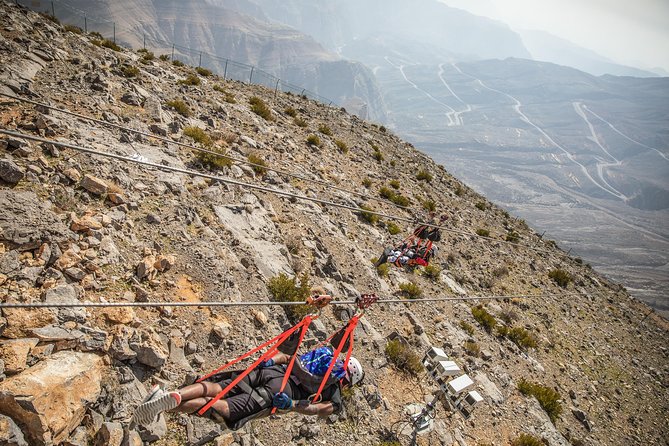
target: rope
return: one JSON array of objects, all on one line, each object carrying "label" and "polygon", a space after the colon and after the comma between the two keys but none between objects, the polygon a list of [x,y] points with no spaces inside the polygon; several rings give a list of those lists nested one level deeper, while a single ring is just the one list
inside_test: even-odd
[{"label": "rope", "polygon": [[[159,170],[182,173],[188,175],[206,178],[238,186],[270,193],[281,196],[319,203],[323,205],[345,209],[355,212],[369,214],[393,220],[433,227],[451,233],[510,245],[527,249],[535,252],[554,253],[553,251],[513,243],[508,241],[493,239],[492,237],[480,236],[476,234],[445,227],[425,222],[418,222],[409,218],[361,208],[297,194],[229,179],[219,176],[155,163],[134,158],[91,149],[71,144],[56,141],[4,129],[0,129],[0,133],[19,138],[51,144],[56,146],[68,148],[82,152],[120,160],[131,163],[145,165]],[[567,256],[563,252],[557,255]]]},{"label": "rope", "polygon": [[43,103],[1,92],[0,96],[27,103],[72,116],[98,124],[155,139],[159,141],[201,152],[210,154],[237,162],[277,173],[292,178],[323,185],[329,188],[352,194],[370,200],[391,205],[404,210],[410,211],[410,208],[396,204],[391,201],[375,197],[359,192],[339,187],[323,180],[309,178],[242,159],[203,148],[193,146],[149,133],[127,127],[107,121],[94,118],[74,112],[56,107]]},{"label": "rope", "polygon": [[[306,305],[306,302],[282,302],[260,301],[236,302],[187,302],[165,301],[163,302],[87,302],[65,303],[0,303],[0,309],[9,308],[91,308],[124,307],[154,308],[161,307],[240,307],[263,306],[287,306]],[[582,294],[575,292],[570,293],[557,293],[526,295],[475,296],[447,297],[442,297],[415,299],[379,299],[375,303],[383,304],[400,303],[409,304],[435,302],[470,301],[491,300],[524,299],[554,297],[562,297]],[[345,300],[337,301],[333,300],[331,304],[346,305],[357,305],[358,300]]]}]

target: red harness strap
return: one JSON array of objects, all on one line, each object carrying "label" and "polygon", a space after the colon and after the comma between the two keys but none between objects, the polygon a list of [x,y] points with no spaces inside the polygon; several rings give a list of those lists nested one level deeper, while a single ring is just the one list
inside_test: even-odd
[{"label": "red harness strap", "polygon": [[[311,324],[312,316],[306,316],[296,325],[281,334],[259,346],[251,350],[201,378],[196,381],[200,382],[218,373],[226,368],[255,353],[267,346],[273,343],[275,344],[263,354],[250,366],[246,370],[240,374],[224,389],[199,410],[198,414],[202,416],[208,410],[217,402],[222,398],[235,386],[262,362],[270,358],[275,354],[278,347],[292,334],[297,330]],[[304,336],[304,329],[301,335]]]},{"label": "red harness strap", "polygon": [[349,320],[348,325],[340,342],[333,354],[333,358],[325,374],[317,392],[311,397],[310,396],[311,401],[319,401],[320,396],[335,364],[338,357],[343,349],[347,339],[350,338],[349,346],[344,367],[346,369],[351,355],[353,344],[353,333],[360,318],[361,314],[356,314]]}]

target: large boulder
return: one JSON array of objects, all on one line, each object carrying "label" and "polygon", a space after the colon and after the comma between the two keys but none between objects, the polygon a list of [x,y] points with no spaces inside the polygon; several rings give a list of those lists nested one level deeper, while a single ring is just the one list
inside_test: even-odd
[{"label": "large boulder", "polygon": [[0,241],[4,241],[11,247],[22,251],[36,249],[40,247],[43,243],[48,241],[63,242],[72,234],[58,216],[50,209],[50,205],[32,192],[22,191],[17,192],[3,188],[0,192],[0,235]]},{"label": "large boulder", "polygon": [[0,383],[0,413],[13,419],[21,428],[29,444],[42,446],[61,443],[80,424],[85,414],[87,405],[97,400],[101,390],[100,381],[104,373],[103,359],[93,354],[68,351],[60,351],[20,374],[9,378]]}]

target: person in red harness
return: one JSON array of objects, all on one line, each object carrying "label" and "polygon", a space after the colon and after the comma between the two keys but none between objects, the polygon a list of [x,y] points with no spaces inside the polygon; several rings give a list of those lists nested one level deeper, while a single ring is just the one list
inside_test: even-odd
[{"label": "person in red harness", "polygon": [[[320,417],[326,417],[341,410],[341,387],[352,386],[360,383],[364,376],[362,366],[358,360],[351,356],[346,368],[341,360],[337,360],[317,402],[312,400],[332,359],[333,351],[331,347],[322,347],[300,356],[292,370],[285,388],[281,392],[281,386],[285,371],[285,366],[298,348],[297,336],[291,336],[272,358],[262,363],[241,381],[222,399],[213,404],[203,415],[236,431],[250,420],[269,415],[273,408],[285,411],[293,410],[304,415],[316,415]],[[149,424],[162,412],[171,411],[191,414],[197,412],[232,382],[238,372],[225,372],[172,392],[165,392],[156,386],[137,409],[132,420],[139,424]],[[332,345],[338,345],[343,335],[343,328],[331,340]]]},{"label": "person in red harness", "polygon": [[[404,240],[400,246],[394,248],[390,247],[386,248],[375,264],[376,268],[386,262],[400,267],[407,266],[411,267],[418,266],[427,266],[432,258],[436,256],[438,249],[433,243],[441,240],[440,228],[437,226],[419,225],[408,238]],[[448,215],[442,215],[439,219],[439,224],[443,224],[444,221],[448,219]],[[434,214],[430,214],[430,221],[436,221]]]}]

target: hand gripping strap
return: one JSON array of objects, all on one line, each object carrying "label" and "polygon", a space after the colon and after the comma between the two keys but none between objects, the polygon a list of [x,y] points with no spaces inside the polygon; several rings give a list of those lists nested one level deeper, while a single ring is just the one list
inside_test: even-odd
[{"label": "hand gripping strap", "polygon": [[253,349],[241,356],[229,362],[223,366],[198,380],[200,382],[251,355],[274,342],[276,343],[257,359],[253,364],[240,374],[224,389],[220,392],[197,412],[201,416],[223,397],[236,385],[262,362],[270,358],[276,353],[277,347],[283,343],[291,334],[304,325],[307,318],[311,321],[311,318],[308,316],[293,327],[276,337]]},{"label": "hand gripping strap", "polygon": [[[304,317],[302,329],[301,328],[300,337],[296,348],[294,354],[293,354],[284,374],[281,386],[279,392],[283,392],[289,378],[296,358],[298,353],[299,347],[303,340],[307,330],[312,320],[312,316],[308,315]],[[273,406],[271,413],[272,414],[276,413],[277,408]]]}]

